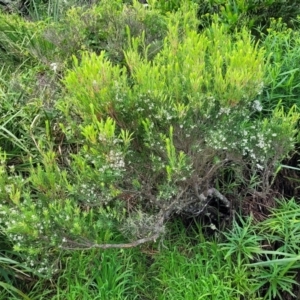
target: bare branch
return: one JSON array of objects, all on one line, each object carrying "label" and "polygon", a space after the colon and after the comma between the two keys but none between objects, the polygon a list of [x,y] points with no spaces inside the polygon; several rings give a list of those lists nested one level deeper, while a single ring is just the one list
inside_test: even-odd
[{"label": "bare branch", "polygon": [[96,244],[88,242],[86,243],[78,243],[71,240],[65,239],[66,243],[74,245],[74,246],[67,247],[69,246],[62,246],[62,249],[69,250],[85,250],[96,249],[96,248],[100,249],[119,248],[119,249],[124,248],[131,248],[145,243],[154,241],[154,242],[159,238],[160,234],[160,232],[158,232],[150,237],[139,239],[135,241],[130,243],[116,244]]},{"label": "bare branch", "polygon": [[163,226],[165,222],[171,215],[175,211],[179,213],[184,210],[184,208],[193,203],[197,202],[197,198],[203,205],[198,212],[199,214],[204,211],[207,206],[209,202],[208,199],[213,196],[219,199],[227,207],[231,206],[229,200],[218,191],[214,188],[208,189],[206,193],[199,194],[195,191],[197,197],[192,200],[181,203],[182,197],[188,188],[186,187],[176,196],[175,200],[170,203],[167,207],[161,209],[157,215],[157,221],[154,228],[154,234],[148,237],[141,238],[129,243],[115,244],[97,244],[85,239],[81,238],[82,242],[77,242],[65,237],[63,240],[64,245],[60,248],[67,250],[79,250],[100,249],[119,248],[117,249],[126,248],[130,248],[135,247],[148,242],[154,242],[160,237],[163,232]]},{"label": "bare branch", "polygon": [[208,196],[213,196],[219,199],[226,207],[230,207],[230,201],[216,189],[214,188],[210,188],[207,192]]}]

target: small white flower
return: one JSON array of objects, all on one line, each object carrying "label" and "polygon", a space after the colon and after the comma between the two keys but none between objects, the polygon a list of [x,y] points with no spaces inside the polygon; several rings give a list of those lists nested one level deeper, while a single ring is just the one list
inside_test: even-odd
[{"label": "small white flower", "polygon": [[258,164],[256,164],[256,165],[259,170],[263,170],[264,168],[262,165]]},{"label": "small white flower", "polygon": [[5,190],[8,194],[9,193],[12,191],[12,185],[7,185],[5,186]]},{"label": "small white flower", "polygon": [[217,229],[215,225],[212,223],[211,223],[209,227],[213,230],[216,230]]},{"label": "small white flower", "polygon": [[51,63],[50,65],[51,69],[55,72],[57,71],[58,65],[57,63]]},{"label": "small white flower", "polygon": [[262,111],[263,108],[262,105],[259,100],[255,100],[252,105],[252,108],[257,111],[259,112]]}]

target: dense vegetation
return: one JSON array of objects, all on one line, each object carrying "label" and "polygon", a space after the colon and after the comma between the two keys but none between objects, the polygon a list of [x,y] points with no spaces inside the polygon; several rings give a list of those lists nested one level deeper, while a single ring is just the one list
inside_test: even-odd
[{"label": "dense vegetation", "polygon": [[0,1],[0,231],[0,299],[213,299],[299,299],[300,261],[300,210],[298,184],[300,66],[300,3],[296,1],[262,0],[202,1],[129,1],[112,0],[90,1]]}]

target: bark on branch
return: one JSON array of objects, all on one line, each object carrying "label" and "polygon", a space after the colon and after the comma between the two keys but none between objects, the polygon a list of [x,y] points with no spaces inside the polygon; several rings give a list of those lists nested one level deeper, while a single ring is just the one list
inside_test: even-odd
[{"label": "bark on branch", "polygon": [[[178,213],[178,206],[180,206],[180,210],[182,210],[189,205],[196,202],[195,200],[179,203],[179,202],[186,189],[184,189],[177,196],[175,200],[170,203],[167,207],[161,209],[157,215],[157,221],[154,228],[154,232],[151,236],[138,239],[132,242],[127,243],[113,244],[98,244],[90,241],[86,239],[81,238],[82,242],[78,242],[70,239],[68,237],[64,237],[63,242],[62,249],[69,250],[88,250],[92,249],[129,248],[135,247],[148,242],[154,242],[160,237],[163,232],[163,226],[170,217],[174,212]],[[217,190],[214,188],[210,188],[204,193],[199,194],[196,191],[196,195],[198,199],[203,205],[200,214],[207,206],[210,198],[214,197],[220,200],[226,207],[230,207],[230,203],[228,199]]]}]

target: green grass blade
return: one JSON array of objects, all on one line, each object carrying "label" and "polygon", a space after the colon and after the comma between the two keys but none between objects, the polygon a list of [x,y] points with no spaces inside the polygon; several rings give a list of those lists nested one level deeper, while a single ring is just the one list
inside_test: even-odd
[{"label": "green grass blade", "polygon": [[0,282],[0,286],[1,286],[8,292],[13,295],[16,293],[24,299],[26,300],[30,300],[31,299],[22,292],[16,288],[9,284],[2,282]]}]

